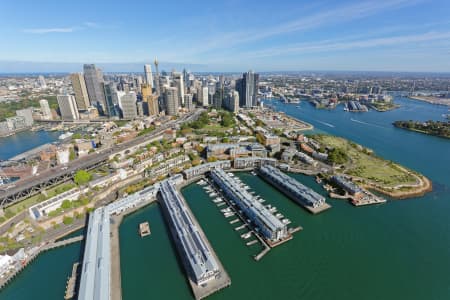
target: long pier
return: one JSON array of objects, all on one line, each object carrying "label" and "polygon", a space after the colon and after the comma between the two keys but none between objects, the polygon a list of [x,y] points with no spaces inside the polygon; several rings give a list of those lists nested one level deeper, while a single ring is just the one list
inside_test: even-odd
[{"label": "long pier", "polygon": [[188,280],[191,286],[194,296],[197,300],[202,299],[231,284],[231,280],[206,237],[204,233],[184,199],[177,190],[174,183],[169,179],[162,182],[158,196],[166,220],[169,225],[170,231],[177,248],[181,260],[188,275]]},{"label": "long pier", "polygon": [[279,190],[313,214],[320,213],[330,208],[332,206],[325,202],[325,197],[317,193],[275,167],[269,166],[263,166],[258,169],[258,174],[265,180],[274,186]]}]

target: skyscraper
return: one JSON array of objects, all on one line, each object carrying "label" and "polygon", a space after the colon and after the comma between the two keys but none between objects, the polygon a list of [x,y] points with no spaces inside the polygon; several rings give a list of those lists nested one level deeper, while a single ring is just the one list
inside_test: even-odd
[{"label": "skyscraper", "polygon": [[137,99],[136,94],[133,92],[129,92],[124,95],[121,98],[122,117],[125,119],[131,120],[136,118],[137,116],[137,104],[136,106]]},{"label": "skyscraper", "polygon": [[51,120],[53,119],[51,111],[47,100],[46,99],[42,99],[38,102],[40,103],[40,107],[42,115],[42,119],[47,120]]},{"label": "skyscraper", "polygon": [[254,73],[253,71],[249,71],[243,74],[243,78],[236,81],[236,88],[239,92],[240,104],[241,107],[246,107],[248,108],[257,105],[258,83],[259,79],[259,75]]},{"label": "skyscraper", "polygon": [[209,90],[207,86],[205,86],[201,88],[201,101],[202,105],[206,107],[207,106],[209,106],[209,97],[208,90]]},{"label": "skyscraper", "polygon": [[184,101],[185,105],[185,108],[189,110],[189,111],[193,110],[194,107],[193,102],[193,95],[191,94],[185,94],[184,97],[185,97]]},{"label": "skyscraper", "polygon": [[150,116],[154,116],[159,114],[158,97],[157,95],[152,95],[148,98],[147,105],[148,109],[148,113]]},{"label": "skyscraper", "polygon": [[90,105],[89,100],[89,98],[86,86],[85,80],[82,74],[80,73],[74,73],[70,75],[70,78],[75,95],[77,106],[79,110],[87,110]]},{"label": "skyscraper", "polygon": [[174,84],[174,85],[178,90],[179,107],[180,106],[184,106],[184,82],[183,75],[181,72],[177,72],[173,71],[172,73],[172,77]]},{"label": "skyscraper", "polygon": [[61,116],[63,120],[78,120],[79,118],[79,113],[76,105],[76,101],[74,96],[72,95],[57,95],[57,99]]},{"label": "skyscraper", "polygon": [[106,115],[108,114],[104,91],[104,82],[103,75],[100,69],[96,68],[95,64],[84,64],[84,76],[87,90],[90,101],[92,105],[96,106],[101,114]]},{"label": "skyscraper", "polygon": [[164,96],[164,103],[166,114],[167,115],[177,115],[178,113],[179,102],[178,95],[178,89],[175,87],[168,87],[165,89]]},{"label": "skyscraper", "polygon": [[228,110],[236,114],[237,112],[238,114],[239,106],[239,93],[235,90],[233,90],[229,92],[227,96],[224,100],[224,107]]},{"label": "skyscraper", "polygon": [[222,109],[224,89],[222,88],[218,88],[214,94],[213,97],[213,104],[214,108],[218,109]]},{"label": "skyscraper", "polygon": [[150,86],[150,89],[154,88],[153,87],[153,78],[152,74],[151,65],[149,64],[145,64],[144,67],[145,82]]},{"label": "skyscraper", "polygon": [[118,110],[116,109],[118,105],[118,98],[116,84],[113,82],[109,82],[105,84],[104,85],[104,91],[106,103],[106,114],[111,117],[119,116],[118,115]]},{"label": "skyscraper", "polygon": [[160,84],[160,80],[159,75],[160,77],[158,66],[159,65],[156,57],[154,62],[155,66],[155,87],[156,93],[158,96],[161,95]]}]

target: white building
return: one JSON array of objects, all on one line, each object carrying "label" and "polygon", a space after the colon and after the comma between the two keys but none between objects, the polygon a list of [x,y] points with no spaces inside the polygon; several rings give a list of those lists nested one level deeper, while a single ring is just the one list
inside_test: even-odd
[{"label": "white building", "polygon": [[144,67],[145,79],[146,83],[150,85],[150,88],[154,87],[153,86],[153,80],[151,66],[150,64],[145,64]]},{"label": "white building", "polygon": [[57,150],[56,155],[58,165],[63,165],[69,163],[70,157],[70,150],[67,148],[61,148]]},{"label": "white building", "polygon": [[80,118],[76,103],[76,98],[72,95],[58,95],[57,98],[58,103],[61,116],[63,120],[77,120]]},{"label": "white building", "polygon": [[47,120],[52,120],[53,118],[48,102],[46,99],[42,99],[38,102],[40,103],[40,107],[42,115],[42,119]]},{"label": "white building", "polygon": [[137,98],[136,93],[132,92],[128,92],[130,93],[127,93],[121,97],[121,103],[122,117],[125,119],[131,120],[136,118],[138,114],[137,113],[137,104],[136,106]]},{"label": "white building", "polygon": [[209,100],[208,87],[206,86],[201,88],[202,92],[201,93],[201,97],[200,102],[201,102],[203,106],[209,106]]},{"label": "white building", "polygon": [[16,111],[16,115],[20,117],[24,117],[25,121],[25,125],[28,127],[30,127],[32,126],[34,122],[33,117],[33,110],[30,106],[29,108],[27,108],[19,110]]}]

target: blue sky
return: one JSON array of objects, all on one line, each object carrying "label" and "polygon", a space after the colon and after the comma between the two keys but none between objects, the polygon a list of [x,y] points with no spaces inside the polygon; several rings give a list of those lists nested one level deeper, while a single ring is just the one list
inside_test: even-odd
[{"label": "blue sky", "polygon": [[246,1],[204,1],[200,0],[194,1],[102,1],[92,0],[62,1],[0,0],[0,36],[2,41],[0,49],[0,73],[4,62],[23,61],[53,63],[49,68],[70,63],[136,63],[151,62],[156,55],[160,61],[191,64],[197,70],[240,71],[251,68],[260,71],[285,70],[363,70],[386,71],[427,71],[450,72],[450,0],[413,0],[309,1],[298,0]]}]

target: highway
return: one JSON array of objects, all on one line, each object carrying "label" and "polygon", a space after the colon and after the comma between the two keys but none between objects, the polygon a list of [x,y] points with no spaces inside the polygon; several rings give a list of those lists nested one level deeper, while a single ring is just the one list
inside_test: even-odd
[{"label": "highway", "polygon": [[170,121],[157,128],[152,133],[134,138],[133,140],[114,146],[112,148],[100,150],[97,152],[70,162],[64,167],[58,166],[44,171],[35,176],[22,179],[14,183],[10,189],[0,190],[0,208],[12,204],[39,192],[43,187],[47,187],[69,179],[80,169],[88,169],[92,167],[106,162],[110,156],[140,144],[161,134],[166,130],[176,125],[191,121],[197,118],[204,110],[200,109],[183,116],[176,120]]}]

